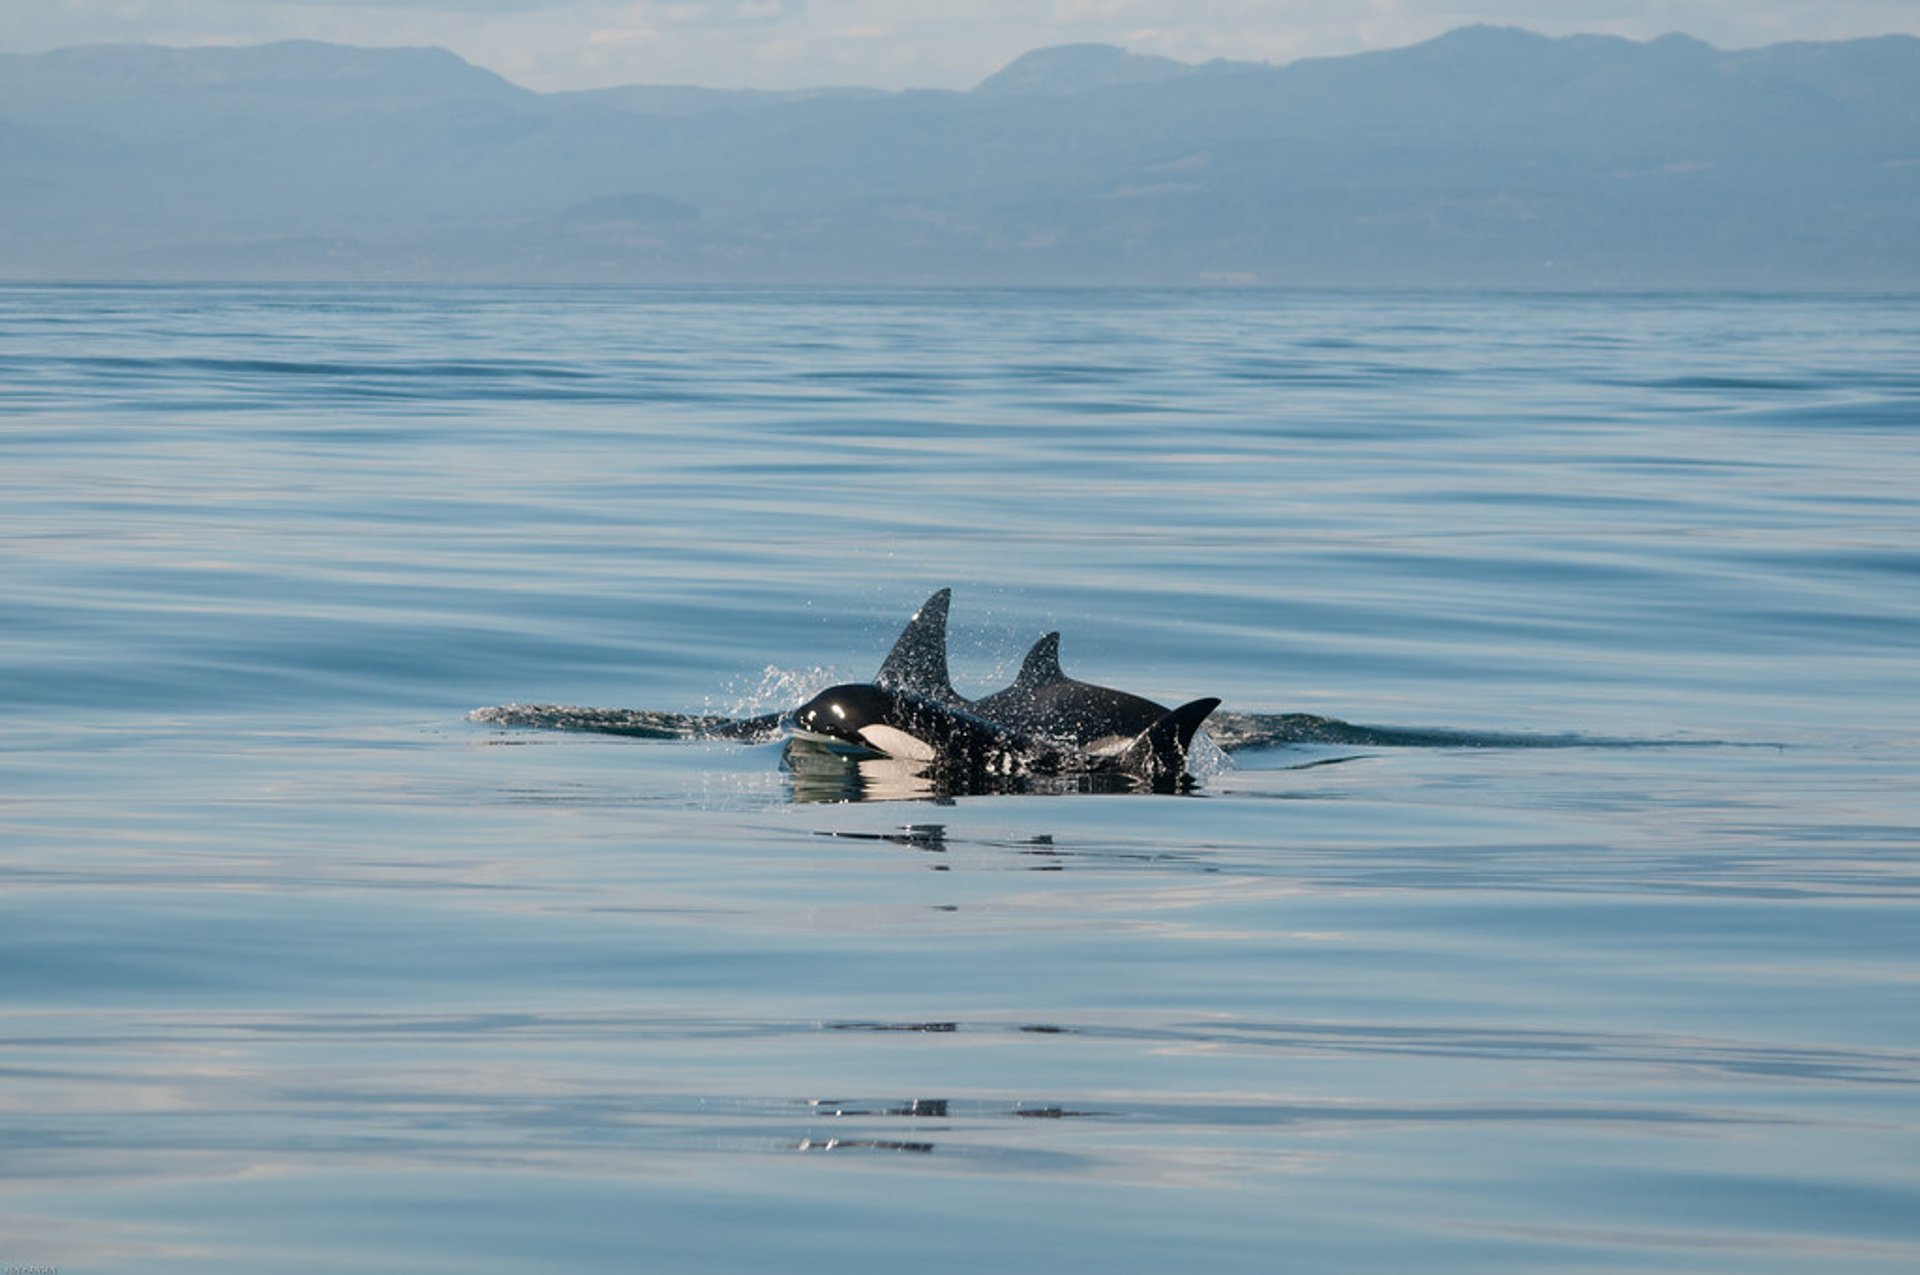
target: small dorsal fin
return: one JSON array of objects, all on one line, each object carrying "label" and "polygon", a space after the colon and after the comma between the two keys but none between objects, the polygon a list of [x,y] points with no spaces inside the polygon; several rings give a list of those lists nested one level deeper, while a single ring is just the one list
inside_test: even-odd
[{"label": "small dorsal fin", "polygon": [[1013,685],[1013,689],[1030,690],[1066,679],[1059,662],[1060,633],[1056,631],[1047,634],[1036,642],[1027,655]]},{"label": "small dorsal fin", "polygon": [[1200,726],[1221,702],[1218,698],[1209,697],[1189,702],[1167,712],[1133,740],[1120,756],[1120,767],[1128,773],[1152,781],[1175,780],[1185,769],[1187,751]]},{"label": "small dorsal fin", "polygon": [[890,689],[911,691],[950,705],[964,703],[951,685],[947,660],[947,623],[951,592],[948,587],[934,593],[910,619],[875,676],[874,683]]}]

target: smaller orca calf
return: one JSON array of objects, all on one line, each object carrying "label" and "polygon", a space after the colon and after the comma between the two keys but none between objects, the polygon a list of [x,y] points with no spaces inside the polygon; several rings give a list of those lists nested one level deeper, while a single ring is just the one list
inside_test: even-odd
[{"label": "smaller orca calf", "polygon": [[917,692],[872,684],[847,684],[826,689],[795,712],[792,719],[800,736],[858,756],[881,756],[916,764],[965,786],[1031,775],[1058,776],[1080,774],[1121,776],[1135,784],[1165,789],[1185,782],[1187,752],[1201,724],[1220,702],[1217,698],[1200,699],[1156,715],[1145,727],[1113,746],[1097,753],[1048,739]]}]

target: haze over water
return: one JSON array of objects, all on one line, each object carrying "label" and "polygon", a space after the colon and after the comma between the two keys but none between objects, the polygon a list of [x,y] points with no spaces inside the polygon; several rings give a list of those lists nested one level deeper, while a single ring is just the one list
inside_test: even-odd
[{"label": "haze over water", "polygon": [[[1909,296],[9,287],[0,292],[0,1263],[76,1272],[981,1269],[1896,1272],[1920,1261],[1919,733],[1920,302]],[[952,585],[954,679],[971,695],[1006,684],[1031,640],[1058,627],[1069,673],[1156,697],[1458,735],[1466,747],[1296,745],[1236,753],[1191,796],[1003,797],[841,804],[801,801],[778,748],[493,727],[466,714],[510,702],[746,714],[789,706],[828,680],[868,677],[914,606]]]}]

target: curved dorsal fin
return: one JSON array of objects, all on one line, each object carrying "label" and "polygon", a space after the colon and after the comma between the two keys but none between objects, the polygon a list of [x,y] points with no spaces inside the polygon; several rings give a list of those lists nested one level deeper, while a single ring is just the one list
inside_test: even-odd
[{"label": "curved dorsal fin", "polygon": [[1014,689],[1029,690],[1067,679],[1059,663],[1060,632],[1056,631],[1047,634],[1037,641],[1027,655],[1013,685]]},{"label": "curved dorsal fin", "polygon": [[951,685],[947,661],[947,622],[951,590],[944,587],[934,593],[910,619],[875,676],[874,683],[890,689],[911,691],[950,705],[963,702]]}]

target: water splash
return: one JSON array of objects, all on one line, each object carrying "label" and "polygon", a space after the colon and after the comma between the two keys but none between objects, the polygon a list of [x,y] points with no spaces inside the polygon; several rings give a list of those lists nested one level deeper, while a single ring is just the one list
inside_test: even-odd
[{"label": "water splash", "polygon": [[702,738],[731,723],[731,718],[706,714],[689,714],[649,710],[587,707],[583,706],[511,703],[474,709],[466,715],[467,720],[487,725],[610,734],[649,739],[671,740]]},{"label": "water splash", "polygon": [[751,718],[771,713],[784,713],[804,703],[825,688],[843,679],[835,670],[822,666],[799,669],[784,669],[768,664],[754,681],[737,679],[729,685],[717,705],[714,697],[709,697],[707,708],[717,715],[736,719]]}]

